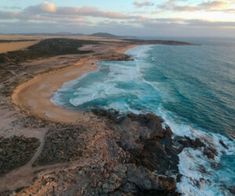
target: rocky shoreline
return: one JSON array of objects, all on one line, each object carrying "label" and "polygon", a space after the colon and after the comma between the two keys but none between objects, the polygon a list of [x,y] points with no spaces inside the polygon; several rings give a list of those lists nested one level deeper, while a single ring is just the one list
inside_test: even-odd
[{"label": "rocky shoreline", "polygon": [[[41,121],[39,127],[50,127],[46,135],[45,143],[41,153],[32,165],[38,173],[32,185],[23,188],[15,192],[19,195],[40,194],[42,190],[48,195],[59,194],[66,195],[73,193],[84,195],[107,195],[105,194],[118,195],[126,194],[133,195],[178,195],[176,188],[176,184],[180,177],[178,169],[178,155],[185,147],[198,148],[203,148],[210,153],[208,157],[212,159],[216,151],[213,149],[205,148],[206,145],[197,139],[193,140],[186,137],[178,137],[174,138],[171,129],[168,127],[163,128],[162,123],[162,119],[152,114],[124,114],[120,115],[117,111],[111,110],[94,109],[93,123],[97,126],[89,126],[53,124]],[[17,138],[12,138],[8,142],[8,146],[13,143],[15,145],[19,143]],[[39,143],[35,139],[27,149],[34,150],[32,147]],[[43,167],[54,164],[56,168],[44,170]],[[30,119],[33,126],[38,121]],[[45,173],[40,173],[40,166]],[[3,160],[5,163],[7,157]],[[23,151],[24,156],[26,151]],[[14,155],[17,161],[17,156]],[[56,164],[61,163],[61,166]]]},{"label": "rocky shoreline", "polygon": [[19,195],[40,194],[41,191],[45,194],[51,195],[56,194],[69,195],[71,194],[86,195],[177,195],[176,184],[180,179],[181,176],[178,170],[178,155],[185,147],[198,148],[204,148],[213,153],[217,153],[212,149],[207,149],[205,144],[197,139],[193,140],[186,137],[173,137],[173,133],[169,127],[162,128],[162,119],[152,114],[120,114],[116,111],[112,110],[93,109],[93,122],[97,125],[90,127],[75,125],[66,125],[54,124],[47,133],[46,140],[41,153],[38,158],[33,164],[33,167],[39,168],[48,165],[58,164],[53,170],[49,170],[42,174],[39,172],[32,185],[23,188],[16,193]]}]

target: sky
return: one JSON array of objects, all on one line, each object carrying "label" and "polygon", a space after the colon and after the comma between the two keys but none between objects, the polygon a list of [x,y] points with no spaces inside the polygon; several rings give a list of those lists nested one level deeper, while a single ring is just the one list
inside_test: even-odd
[{"label": "sky", "polygon": [[235,0],[0,0],[0,33],[56,33],[60,32],[79,33],[89,34],[97,32],[105,32],[120,35],[145,36],[196,37],[235,37]]}]

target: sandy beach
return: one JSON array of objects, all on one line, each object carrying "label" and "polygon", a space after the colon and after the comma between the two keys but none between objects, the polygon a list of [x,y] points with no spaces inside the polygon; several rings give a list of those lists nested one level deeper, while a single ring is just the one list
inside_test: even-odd
[{"label": "sandy beach", "polygon": [[[55,105],[50,100],[53,95],[65,82],[73,80],[79,77],[88,72],[96,69],[96,64],[100,57],[92,57],[83,57],[75,63],[70,66],[47,72],[47,73],[37,75],[32,79],[16,87],[12,95],[12,102],[17,106],[27,113],[43,119],[55,122],[72,123],[78,123],[83,117],[84,119],[84,114],[66,109]],[[135,46],[136,45],[127,45],[123,46],[119,46],[113,50],[118,54],[123,53],[127,50]]]},{"label": "sandy beach", "polygon": [[63,83],[67,81],[72,80],[86,73],[95,69],[96,68],[95,64],[96,60],[87,58],[85,57],[84,59],[80,59],[79,62],[72,65],[68,67],[36,76],[32,79],[22,84],[15,89],[12,97],[12,101],[15,105],[19,106],[22,110],[35,116],[48,120],[59,122],[71,123],[76,122],[79,118],[79,113],[77,112],[70,111],[64,108],[59,107],[53,104],[50,100],[53,94]]}]

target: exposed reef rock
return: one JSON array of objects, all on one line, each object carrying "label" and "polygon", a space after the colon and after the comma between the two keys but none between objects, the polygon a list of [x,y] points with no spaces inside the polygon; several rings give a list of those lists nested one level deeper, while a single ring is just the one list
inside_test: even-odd
[{"label": "exposed reef rock", "polygon": [[177,174],[178,171],[177,167],[178,161],[178,149],[173,146],[172,136],[172,132],[169,127],[163,128],[162,125],[162,119],[152,114],[142,114],[138,115],[134,114],[129,114],[125,116],[120,116],[116,111],[110,112],[99,110],[94,110],[95,113],[100,116],[105,116],[111,121],[109,125],[115,132],[119,134],[120,138],[118,142],[119,146],[130,154],[130,162],[145,167],[151,171],[155,171],[159,174],[167,175],[172,174],[172,175]]},{"label": "exposed reef rock", "polygon": [[[197,149],[202,148],[203,150],[203,154],[209,159],[214,159],[218,154],[218,153],[214,147],[207,144],[207,145],[198,138],[197,138],[194,140],[186,136],[184,137],[177,137],[176,140],[182,145],[181,147],[182,149],[185,148],[189,147],[195,149]],[[228,148],[227,145],[226,147]]]}]

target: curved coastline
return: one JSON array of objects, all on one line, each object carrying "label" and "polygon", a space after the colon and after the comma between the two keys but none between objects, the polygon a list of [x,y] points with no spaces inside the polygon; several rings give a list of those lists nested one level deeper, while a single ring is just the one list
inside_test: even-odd
[{"label": "curved coastline", "polygon": [[[89,128],[96,126],[96,121],[90,118],[93,115],[89,112],[82,113],[64,108],[51,102],[51,98],[53,95],[65,82],[73,80],[87,73],[96,69],[96,63],[100,60],[114,60],[112,52],[107,55],[101,53],[98,55],[81,57],[77,62],[65,67],[50,71],[46,73],[40,74],[31,79],[26,82],[21,84],[14,90],[11,98],[13,103],[28,114],[48,121],[64,123],[65,124],[75,124],[88,125]],[[189,173],[187,166],[184,165],[182,160],[187,160],[187,154],[194,154],[200,148],[204,149],[203,154],[199,154],[199,155],[208,157],[208,159],[214,160],[218,153],[220,157],[220,150],[215,148],[214,142],[206,146],[207,141],[202,138],[206,135],[201,135],[200,139],[194,140],[186,137],[178,138],[177,142],[183,142],[181,150],[186,149],[185,151],[174,153],[175,156],[174,167],[179,170],[181,174],[183,173],[186,177],[178,184],[176,189],[174,180],[171,189],[176,191],[185,192],[185,187],[189,187],[190,190],[191,183],[187,184],[186,182],[188,178],[187,174]],[[104,142],[99,143],[99,139],[100,137],[110,142],[115,135],[113,132],[108,132],[111,130],[106,130],[106,127],[99,125],[98,134],[91,138],[91,143],[97,145],[103,149],[106,149],[101,154],[103,160],[108,157],[111,148],[108,144],[105,148],[102,146]],[[103,111],[99,111],[96,115],[100,118],[105,118],[112,120],[115,115],[111,113],[106,113]],[[116,47],[114,51],[120,54],[134,45],[124,45],[126,46]],[[222,141],[219,145],[223,147],[222,150],[227,150],[230,146]],[[147,116],[134,116],[133,114],[127,118],[134,119],[139,118],[139,121]],[[120,56],[119,60],[125,60],[124,56]],[[154,121],[158,122],[159,118],[154,117]],[[151,149],[156,153],[158,149],[153,150],[151,145]],[[147,146],[148,144],[144,142],[143,146]],[[164,136],[162,139],[170,139]],[[89,151],[89,157],[92,157],[90,153],[92,151]],[[177,166],[178,161],[180,163],[179,168]],[[170,137],[172,133],[169,128]],[[151,114],[148,118],[152,119]],[[106,133],[104,137],[104,129]],[[132,137],[136,137],[135,133]],[[131,141],[127,141],[128,145]],[[149,152],[144,152],[148,155]],[[153,159],[149,162],[155,161]],[[114,124],[111,120],[111,124]],[[189,146],[191,147],[189,152]],[[141,150],[139,154],[142,154]]]},{"label": "curved coastline", "polygon": [[[92,71],[96,69],[96,64],[99,60],[103,60],[101,56],[89,56],[80,58],[77,62],[69,66],[37,75],[31,79],[17,86],[14,90],[11,96],[12,103],[28,114],[44,120],[55,122],[74,124],[78,123],[85,116],[81,112],[73,111],[56,105],[50,100],[53,95],[65,82],[73,80],[79,77],[88,72]],[[131,44],[115,48],[115,52],[122,54],[127,50],[136,46],[136,45]],[[103,58],[107,59],[112,58],[112,54]]]}]

